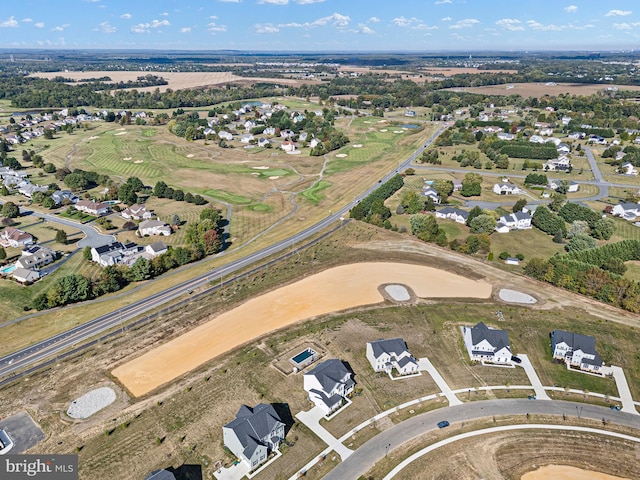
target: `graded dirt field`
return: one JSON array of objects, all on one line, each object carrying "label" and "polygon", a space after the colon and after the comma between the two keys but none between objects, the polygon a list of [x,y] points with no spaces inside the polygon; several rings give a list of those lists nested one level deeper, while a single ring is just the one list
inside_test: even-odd
[{"label": "graded dirt field", "polygon": [[[596,84],[554,83],[550,84],[542,83],[514,83],[512,84],[506,84],[477,87],[459,87],[444,89],[454,91],[490,95],[519,95],[523,97],[541,97],[547,95],[556,96],[560,94],[582,95],[587,96],[606,89],[610,87],[616,87],[620,90],[640,91],[640,86]],[[511,85],[514,88],[506,88]]]},{"label": "graded dirt field", "polygon": [[549,479],[560,480],[626,480],[622,477],[614,476],[599,472],[589,471],[570,466],[556,465],[549,465],[528,473],[521,477],[521,480],[545,480]]},{"label": "graded dirt field", "polygon": [[74,80],[78,82],[86,79],[95,78],[110,77],[113,83],[135,81],[139,76],[154,75],[161,77],[168,81],[168,85],[163,85],[135,88],[139,91],[154,91],[158,89],[161,93],[169,89],[175,90],[211,86],[216,86],[231,83],[243,83],[247,84],[265,82],[269,82],[297,86],[304,83],[316,83],[320,81],[276,78],[241,77],[229,72],[194,72],[120,71],[87,71],[59,72],[44,72],[33,74],[31,76],[51,79],[60,76]]},{"label": "graded dirt field", "polygon": [[401,263],[381,263],[358,263],[332,268],[248,301],[233,310],[224,313],[181,336],[111,371],[134,396],[141,396],[214,358],[239,346],[268,333],[308,318],[370,304],[381,303],[384,299],[378,290],[379,285],[391,283],[409,285],[419,298],[488,298],[491,294],[492,286],[483,280],[473,280],[444,271],[424,266]]}]

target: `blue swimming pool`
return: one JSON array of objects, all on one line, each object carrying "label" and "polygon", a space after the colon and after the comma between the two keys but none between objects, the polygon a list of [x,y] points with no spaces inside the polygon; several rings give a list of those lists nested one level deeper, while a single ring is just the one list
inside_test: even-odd
[{"label": "blue swimming pool", "polygon": [[16,267],[15,265],[11,265],[0,269],[0,273],[4,275],[8,275],[12,273],[15,269]]},{"label": "blue swimming pool", "polygon": [[403,128],[414,129],[419,128],[419,125],[413,124],[404,124],[400,126]]},{"label": "blue swimming pool", "polygon": [[303,362],[315,354],[314,350],[308,349],[291,358],[294,362],[299,364]]}]

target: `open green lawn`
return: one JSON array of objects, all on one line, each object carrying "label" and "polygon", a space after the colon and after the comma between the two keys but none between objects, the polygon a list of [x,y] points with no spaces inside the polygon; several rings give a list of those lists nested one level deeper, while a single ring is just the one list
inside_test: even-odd
[{"label": "open green lawn", "polygon": [[502,261],[497,259],[499,253],[504,251],[508,252],[511,256],[521,253],[525,256],[525,261],[535,257],[547,259],[555,254],[564,252],[564,246],[552,242],[552,237],[535,228],[526,230],[514,231],[507,233],[494,233],[490,236],[491,242],[491,250],[494,254],[496,261]]},{"label": "open green lawn", "polygon": [[315,204],[319,203],[323,198],[322,191],[330,187],[331,183],[327,181],[323,180],[318,182],[310,188],[302,192],[301,195],[304,198]]}]

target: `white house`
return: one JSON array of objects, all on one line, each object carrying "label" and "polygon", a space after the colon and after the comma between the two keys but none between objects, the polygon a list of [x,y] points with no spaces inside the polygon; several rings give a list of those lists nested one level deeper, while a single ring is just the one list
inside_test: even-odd
[{"label": "white house", "polygon": [[580,185],[578,182],[574,181],[570,181],[569,184],[568,188],[568,192],[572,193],[580,191],[579,190]]},{"label": "white house", "polygon": [[145,206],[137,204],[133,204],[122,211],[120,214],[123,218],[130,220],[147,220],[152,218],[154,214],[152,210],[147,210]]},{"label": "white house", "polygon": [[21,253],[21,258],[18,259],[15,264],[17,268],[21,268],[33,270],[38,270],[43,266],[54,262],[56,258],[56,253],[51,249],[47,247],[37,245],[33,245],[23,249]]},{"label": "white house", "polygon": [[258,140],[258,146],[261,147],[266,147],[266,145],[270,144],[270,143],[269,139],[263,137],[259,137]]},{"label": "white house", "polygon": [[549,136],[553,135],[553,129],[551,128],[547,127],[545,128],[541,128],[539,131],[539,135],[542,136]]},{"label": "white house", "polygon": [[636,176],[638,175],[638,171],[631,162],[626,162],[621,165],[620,166],[618,170],[620,174],[627,175]]},{"label": "white house", "polygon": [[310,141],[309,145],[311,148],[315,148],[315,147],[322,142],[319,139],[315,138],[314,138]]},{"label": "white house", "polygon": [[612,208],[612,214],[615,216],[621,217],[627,220],[635,220],[640,214],[640,204],[627,202],[622,202]]},{"label": "white house", "polygon": [[342,361],[335,359],[329,359],[319,364],[313,369],[303,375],[304,390],[308,392],[309,399],[327,415],[336,410],[342,405],[344,399],[353,391],[355,383],[352,377],[353,375],[347,368]]},{"label": "white house", "polygon": [[595,349],[595,338],[591,336],[577,334],[560,330],[554,330],[551,334],[551,348],[553,358],[562,360],[569,366],[587,371],[599,373],[603,364],[602,359]]},{"label": "white house", "polygon": [[159,220],[145,220],[140,223],[138,227],[138,231],[139,235],[143,236],[148,235],[162,235],[167,236],[171,235],[172,231],[171,227],[163,222]]},{"label": "white house", "polygon": [[569,158],[565,155],[561,155],[555,159],[551,159],[547,160],[543,166],[543,171],[567,171],[572,166]]},{"label": "white house", "polygon": [[499,195],[521,194],[521,189],[517,185],[510,183],[496,183],[493,188],[493,192]]},{"label": "white house", "polygon": [[289,140],[286,140],[282,142],[281,146],[282,150],[288,153],[296,150],[296,146],[295,143]]},{"label": "white house", "polygon": [[451,207],[445,207],[436,211],[435,214],[436,218],[444,219],[453,220],[458,223],[465,224],[468,218],[469,213],[463,210],[457,208]]},{"label": "white house", "polygon": [[570,147],[568,144],[564,143],[560,143],[556,148],[557,152],[561,154],[566,154],[570,153]]},{"label": "white house", "polygon": [[[531,214],[528,212],[523,212],[521,211],[506,215],[499,218],[498,225],[502,225],[508,227],[508,230],[519,230],[528,229],[532,228],[531,222],[532,218]],[[503,232],[501,230],[497,230],[498,227],[496,227],[496,231]]]},{"label": "white house", "polygon": [[7,247],[20,247],[33,244],[34,243],[33,238],[30,234],[16,228],[8,226],[4,230],[0,231],[0,246]]},{"label": "white house", "polygon": [[515,137],[515,135],[511,133],[503,132],[501,132],[497,134],[497,138],[500,140],[510,141],[514,139]]},{"label": "white house", "polygon": [[253,470],[266,461],[270,452],[276,450],[285,436],[285,426],[272,405],[264,404],[259,404],[252,408],[245,405],[241,406],[234,420],[223,427],[223,441],[225,446],[238,458]]},{"label": "white house", "polygon": [[276,131],[276,128],[274,127],[266,127],[263,132],[266,135],[275,135]]},{"label": "white house", "polygon": [[120,242],[113,242],[106,245],[91,248],[92,261],[93,261],[104,267],[111,265],[122,264],[131,264],[135,262],[143,248],[133,243],[123,244]]},{"label": "white house", "polygon": [[406,375],[413,374],[418,372],[418,365],[416,360],[410,353],[404,340],[400,338],[392,338],[394,339],[379,340],[367,343],[366,348],[366,356],[375,372],[383,371],[389,374],[394,367],[399,375]]},{"label": "white house", "polygon": [[480,322],[473,327],[462,327],[464,342],[471,360],[482,361],[486,361],[494,363],[510,363],[512,354],[507,332],[502,330],[495,329],[487,327],[483,322]]},{"label": "white house", "polygon": [[424,185],[422,192],[422,195],[432,199],[435,204],[439,203],[439,195],[437,190],[436,190],[432,187],[428,185]]},{"label": "white house", "polygon": [[105,203],[88,200],[79,200],[73,207],[78,210],[94,216],[100,216],[109,213],[110,209],[109,205]]},{"label": "white house", "polygon": [[530,142],[535,143],[541,143],[539,144],[545,143],[545,139],[538,135],[532,135],[529,140]]},{"label": "white house", "polygon": [[40,278],[40,272],[20,267],[16,267],[12,273],[12,277],[17,281],[21,283],[32,283],[36,281]]},{"label": "white house", "polygon": [[145,257],[149,258],[153,258],[168,252],[168,247],[162,241],[158,241],[148,245],[144,247],[144,251]]},{"label": "white house", "polygon": [[233,139],[233,135],[229,132],[225,131],[221,131],[219,132],[218,133],[218,137],[226,141],[232,141]]}]

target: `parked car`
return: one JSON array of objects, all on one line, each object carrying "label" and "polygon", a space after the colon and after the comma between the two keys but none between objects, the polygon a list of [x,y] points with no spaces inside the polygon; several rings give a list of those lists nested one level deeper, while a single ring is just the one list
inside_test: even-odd
[{"label": "parked car", "polygon": [[523,361],[518,357],[516,356],[512,356],[511,359],[511,361],[519,364]]},{"label": "parked car", "polygon": [[441,421],[437,424],[438,428],[442,429],[443,428],[447,427],[451,424],[448,421],[444,420],[442,421]]}]

